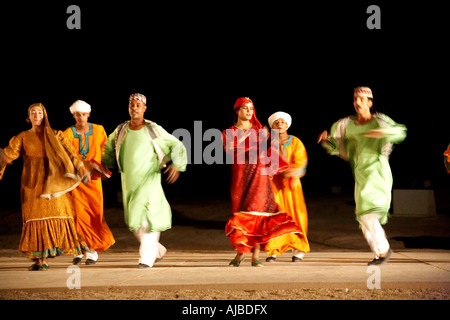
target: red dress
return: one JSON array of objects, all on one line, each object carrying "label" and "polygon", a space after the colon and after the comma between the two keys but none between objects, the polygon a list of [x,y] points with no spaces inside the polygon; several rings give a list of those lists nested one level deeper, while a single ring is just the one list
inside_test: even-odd
[{"label": "red dress", "polygon": [[[266,139],[267,131],[260,131],[261,127],[254,124],[252,128],[245,131],[233,126],[223,131],[222,137],[226,154],[233,157],[233,163],[231,169],[231,180],[232,216],[227,223],[225,230],[230,239],[232,245],[239,253],[250,253],[256,244],[260,244],[261,250],[265,250],[269,255],[276,254],[281,254],[278,249],[266,248],[266,244],[269,240],[281,237],[287,237],[290,244],[285,251],[291,248],[300,249],[302,233],[293,219],[286,214],[275,201],[270,179],[270,174],[274,174],[274,170],[286,168],[287,164],[278,154],[277,148],[270,148],[270,141],[265,145],[269,145],[269,152],[265,153],[262,142]],[[272,163],[272,171],[268,170]],[[278,166],[273,164],[278,160]]]}]

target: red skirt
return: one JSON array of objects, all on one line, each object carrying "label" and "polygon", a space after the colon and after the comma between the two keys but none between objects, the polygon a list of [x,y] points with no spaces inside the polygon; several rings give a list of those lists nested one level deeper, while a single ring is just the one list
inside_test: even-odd
[{"label": "red skirt", "polygon": [[[262,174],[263,165],[259,164],[232,164],[231,192],[233,217],[227,222],[225,230],[226,234],[230,239],[232,245],[239,253],[248,253],[252,251],[253,247],[257,244],[261,245],[261,250],[265,250],[270,254],[280,254],[292,248],[301,249],[301,243],[300,239],[303,235],[293,219],[280,209],[279,205],[275,201],[269,175]],[[291,238],[289,247],[279,248],[274,248],[267,251],[264,245],[269,241],[280,237],[287,237]]]}]

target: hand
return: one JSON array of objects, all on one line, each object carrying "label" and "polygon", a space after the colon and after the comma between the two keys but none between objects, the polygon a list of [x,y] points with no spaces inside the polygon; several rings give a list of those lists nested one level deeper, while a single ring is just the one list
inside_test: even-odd
[{"label": "hand", "polygon": [[82,178],[83,178],[83,182],[86,184],[90,182],[91,182],[91,176],[89,171],[83,166],[79,168],[79,173]]},{"label": "hand", "polygon": [[306,170],[299,171],[298,168],[290,168],[283,172],[282,173],[284,178],[301,178],[306,175]]},{"label": "hand", "polygon": [[325,129],[318,137],[317,139],[317,143],[319,143],[328,139],[328,133]]},{"label": "hand", "polygon": [[297,187],[296,186],[300,184],[300,179],[295,177],[291,177],[289,180],[289,185],[291,190],[293,190]]},{"label": "hand", "polygon": [[362,136],[366,137],[371,138],[383,138],[387,135],[382,131],[377,129],[373,129],[368,131]]},{"label": "hand", "polygon": [[167,180],[166,178],[167,183],[172,184],[177,180],[180,174],[180,173],[177,168],[171,165],[169,166],[168,166],[164,172],[164,174],[168,173]]}]

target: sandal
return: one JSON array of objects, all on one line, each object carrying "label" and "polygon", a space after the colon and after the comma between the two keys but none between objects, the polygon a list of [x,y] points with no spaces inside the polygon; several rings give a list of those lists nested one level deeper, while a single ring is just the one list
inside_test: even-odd
[{"label": "sandal", "polygon": [[40,266],[34,263],[27,269],[30,271],[38,271],[40,268]]},{"label": "sandal", "polygon": [[252,261],[251,265],[254,267],[262,267],[264,266],[261,261],[257,260],[253,261]]},{"label": "sandal", "polygon": [[40,264],[39,271],[46,271],[50,270],[50,267],[46,264],[42,264],[41,266]]},{"label": "sandal", "polygon": [[232,260],[229,264],[230,267],[239,267],[241,263],[245,260],[245,257],[243,257],[240,261],[235,259]]}]

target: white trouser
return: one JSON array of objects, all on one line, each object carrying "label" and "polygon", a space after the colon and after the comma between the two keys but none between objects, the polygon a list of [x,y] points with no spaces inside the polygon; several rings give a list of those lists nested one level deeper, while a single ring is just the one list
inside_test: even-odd
[{"label": "white trouser", "polygon": [[[91,249],[90,248],[90,252],[86,252],[86,259],[90,259],[96,261],[98,260],[98,254],[95,250]],[[83,258],[84,255],[83,254],[76,256],[79,258]]]},{"label": "white trouser", "polygon": [[155,261],[162,258],[166,252],[166,248],[159,243],[160,232],[148,232],[148,224],[146,220],[142,226],[142,227],[134,231],[135,236],[140,242],[140,247],[139,251],[140,257],[139,263],[145,264],[152,267]]},{"label": "white trouser", "polygon": [[362,232],[372,251],[379,257],[379,255],[388,251],[390,247],[384,230],[381,225],[379,221],[381,216],[375,212],[371,214],[367,214],[360,216],[361,228]]},{"label": "white trouser", "polygon": [[301,251],[297,249],[293,249],[292,252],[292,256],[295,257],[302,259],[303,259],[304,255],[305,257],[305,252]]},{"label": "white trouser", "polygon": [[[305,252],[301,251],[297,249],[292,249],[292,256],[295,257],[302,259],[303,259],[304,255],[305,257]],[[278,256],[276,255],[272,255],[272,257],[276,258]]]}]

